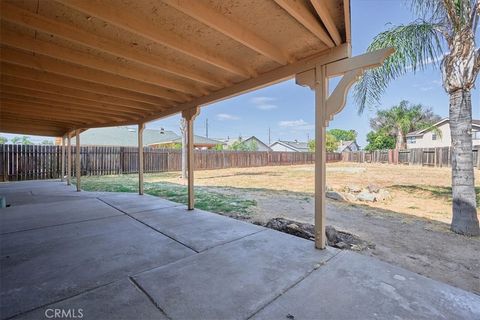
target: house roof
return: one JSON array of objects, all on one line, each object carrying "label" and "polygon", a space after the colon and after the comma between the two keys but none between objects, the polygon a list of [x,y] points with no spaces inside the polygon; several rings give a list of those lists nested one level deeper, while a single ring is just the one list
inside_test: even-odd
[{"label": "house roof", "polygon": [[[138,146],[138,139],[137,128],[122,126],[120,127],[111,127],[90,129],[83,132],[80,135],[82,145],[118,146]],[[173,131],[156,129],[144,129],[143,136],[143,141],[145,146],[157,144],[165,144],[181,142],[181,137]],[[200,144],[199,145],[211,144],[212,145],[221,144],[221,142],[196,135],[194,137],[194,145]],[[71,143],[75,143],[75,139],[73,139]]]},{"label": "house roof", "polygon": [[[406,135],[406,137],[416,137],[421,136],[425,133],[431,130],[429,129],[431,128],[424,128],[426,129],[422,129],[411,132]],[[441,125],[446,122],[449,122],[449,118],[444,118],[439,121],[431,126],[432,127],[436,127]],[[472,126],[479,127],[480,129],[480,120],[478,120],[474,119],[473,121],[472,119]]]},{"label": "house roof", "polygon": [[255,140],[257,143],[262,145],[266,147],[266,148],[270,148],[270,147],[258,138],[255,136],[251,136],[245,139],[240,137],[235,139],[226,139],[224,140],[227,145],[229,145],[229,146],[238,141],[243,143],[247,142],[251,140]]},{"label": "house roof", "polygon": [[352,141],[341,141],[341,142],[338,147],[336,152],[340,153],[342,152],[348,147],[353,144],[356,144],[356,141],[354,140],[350,140]]},{"label": "house roof", "polygon": [[299,152],[306,152],[310,151],[307,142],[291,141],[280,140],[273,143],[272,146],[275,144],[280,144]]},{"label": "house roof", "polygon": [[262,0],[162,1],[107,0],[97,1],[73,0],[43,0],[39,1],[0,1],[0,13],[2,21],[1,54],[3,66],[0,70],[2,89],[0,131],[5,132],[59,137],[78,129],[138,124],[147,122],[211,103],[291,78],[316,66],[329,64],[351,56],[350,25],[350,0],[294,1]]},{"label": "house roof", "polygon": [[[217,140],[201,136],[195,135],[194,136],[194,144],[197,145],[206,145],[213,146],[226,144],[224,142]],[[181,143],[182,140],[181,137],[176,138],[178,139],[173,140],[173,142],[177,143]]]}]

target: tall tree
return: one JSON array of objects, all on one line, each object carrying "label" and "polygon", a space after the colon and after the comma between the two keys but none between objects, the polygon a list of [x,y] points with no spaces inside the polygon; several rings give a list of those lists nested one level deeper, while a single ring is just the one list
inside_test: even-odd
[{"label": "tall tree", "polygon": [[[327,131],[326,138],[326,151],[329,152],[336,152],[338,148],[340,143],[336,138],[336,137],[328,132]],[[311,140],[309,141],[308,142],[308,147],[310,152],[314,152],[315,150],[315,140]]]},{"label": "tall tree", "polygon": [[412,105],[407,101],[403,100],[397,105],[385,110],[381,110],[377,111],[376,116],[370,120],[370,125],[374,130],[384,132],[389,134],[396,139],[395,149],[406,149],[406,135],[410,132],[430,127],[441,119],[438,115],[434,114],[431,109],[423,107],[422,104]]},{"label": "tall tree", "polygon": [[395,148],[396,141],[395,138],[388,133],[382,130],[378,130],[380,131],[370,131],[367,135],[367,140],[368,144],[365,148],[366,151],[382,150],[391,149]]},{"label": "tall tree", "polygon": [[2,136],[0,136],[0,144],[2,145],[7,143],[8,141],[8,139]]},{"label": "tall tree", "polygon": [[357,134],[358,133],[354,130],[334,129],[330,129],[332,130],[328,130],[328,134],[329,133],[335,137],[338,141],[351,141],[356,140]]},{"label": "tall tree", "polygon": [[452,181],[453,215],[451,229],[455,232],[467,235],[480,235],[480,230],[476,207],[476,197],[474,187],[474,180],[471,126],[472,118],[471,92],[480,68],[480,49],[476,48],[475,39],[480,13],[480,0],[410,0],[411,8],[419,16],[418,20],[407,25],[395,26],[375,37],[368,49],[370,51],[391,46],[397,50],[389,57],[382,67],[366,72],[355,88],[355,97],[359,105],[359,111],[362,112],[366,106],[377,103],[391,80],[409,72],[423,69],[430,64],[441,67],[444,89],[448,93],[450,102],[449,112],[452,148]]},{"label": "tall tree", "polygon": [[15,137],[11,139],[12,144],[18,144],[29,145],[34,144],[30,141],[30,137],[29,136],[25,136],[19,137],[20,136],[15,136]]}]

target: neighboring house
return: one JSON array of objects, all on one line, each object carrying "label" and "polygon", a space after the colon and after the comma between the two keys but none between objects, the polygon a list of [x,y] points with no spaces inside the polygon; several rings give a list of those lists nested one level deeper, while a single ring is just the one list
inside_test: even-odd
[{"label": "neighboring house", "polygon": [[293,152],[308,152],[310,151],[307,142],[300,142],[296,140],[294,141],[285,141],[279,140],[270,145],[270,147],[272,151]]},{"label": "neighboring house", "polygon": [[340,143],[338,147],[336,152],[338,153],[347,152],[359,151],[360,149],[360,148],[356,141],[354,140],[350,141],[340,141]]},{"label": "neighboring house", "polygon": [[[136,147],[138,144],[138,139],[137,128],[124,126],[120,127],[110,127],[89,129],[80,134],[81,146],[127,146]],[[170,148],[179,143],[181,143],[181,136],[172,131],[161,129],[144,129],[143,136],[144,145],[156,148]],[[222,144],[222,142],[198,136],[194,136],[194,146],[199,149],[212,148],[218,144]],[[61,140],[57,138],[56,144],[60,144]],[[75,144],[75,139],[73,139],[71,144]]]},{"label": "neighboring house", "polygon": [[[221,141],[201,136],[195,135],[194,136],[194,144],[195,148],[200,149],[212,149],[216,147],[218,145],[224,145],[225,143]],[[174,144],[181,144],[182,140],[180,136],[178,139],[174,140]]]},{"label": "neighboring house", "polygon": [[225,143],[229,146],[233,145],[235,142],[239,142],[242,144],[249,145],[253,140],[256,144],[258,148],[256,151],[271,151],[270,147],[255,136],[252,136],[244,140],[241,136],[237,139],[232,139],[226,138]]},{"label": "neighboring house", "polygon": [[[448,147],[451,146],[451,136],[449,123],[449,119],[445,118],[434,124],[431,128],[420,130],[415,131],[407,134],[406,138],[407,140],[407,149],[420,148]],[[472,137],[474,146],[480,145],[480,120],[472,120]],[[437,128],[438,132],[432,129],[433,127]]]}]

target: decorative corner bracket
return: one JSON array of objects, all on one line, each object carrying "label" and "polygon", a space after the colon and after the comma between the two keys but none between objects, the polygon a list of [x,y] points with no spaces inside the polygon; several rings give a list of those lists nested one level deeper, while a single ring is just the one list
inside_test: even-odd
[{"label": "decorative corner bracket", "polygon": [[[387,48],[378,50],[354,57],[337,61],[326,65],[324,73],[318,70],[323,66],[316,66],[316,68],[300,73],[296,75],[296,84],[303,86],[307,86],[318,93],[323,92],[329,92],[319,87],[326,83],[330,77],[343,76],[331,95],[325,97],[325,125],[327,126],[328,122],[332,120],[334,115],[340,112],[344,107],[346,103],[346,98],[350,88],[363,74],[366,70],[380,66],[384,61],[387,58],[394,52],[394,48]],[[325,79],[319,79],[319,75],[324,75]],[[324,86],[328,89],[328,84]]]}]

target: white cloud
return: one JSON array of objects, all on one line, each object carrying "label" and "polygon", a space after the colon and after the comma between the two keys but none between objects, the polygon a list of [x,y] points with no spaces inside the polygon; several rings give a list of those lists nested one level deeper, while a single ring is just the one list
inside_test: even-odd
[{"label": "white cloud", "polygon": [[257,108],[261,110],[270,110],[278,108],[279,107],[271,102],[276,100],[276,99],[272,97],[268,97],[260,96],[259,97],[255,97],[251,99],[251,101],[256,107]]},{"label": "white cloud", "polygon": [[278,124],[280,127],[293,129],[296,130],[310,130],[314,129],[314,125],[308,123],[302,119],[298,119],[300,120],[290,120],[280,121]]},{"label": "white cloud", "polygon": [[217,114],[217,119],[222,121],[225,120],[239,120],[240,118],[236,116],[230,114],[220,113],[221,114]]},{"label": "white cloud", "polygon": [[303,119],[298,119],[300,120],[291,120],[281,121],[279,122],[279,126],[284,127],[295,127],[305,125],[307,125],[307,121],[306,123]]}]

